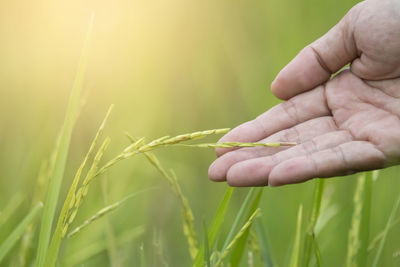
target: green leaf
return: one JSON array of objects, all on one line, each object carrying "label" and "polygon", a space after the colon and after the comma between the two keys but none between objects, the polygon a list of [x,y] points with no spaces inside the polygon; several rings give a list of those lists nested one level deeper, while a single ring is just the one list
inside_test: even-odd
[{"label": "green leaf", "polygon": [[[251,215],[255,212],[259,205],[263,192],[263,188],[251,188],[255,191],[249,191],[248,195],[252,201],[248,201],[246,204],[247,196],[245,201],[242,205],[238,214],[241,217],[237,217],[238,221],[248,221]],[[230,261],[231,267],[235,267],[239,266],[246,246],[247,240],[250,232],[248,228],[241,238],[237,241],[233,251],[230,256]],[[231,238],[227,243],[231,242]],[[243,211],[241,215],[241,214],[242,209]]]},{"label": "green leaf", "polygon": [[261,248],[261,252],[263,260],[264,266],[266,267],[270,267],[274,266],[271,255],[269,246],[269,242],[265,233],[264,226],[263,226],[260,218],[257,218],[255,222],[255,223],[257,238]]},{"label": "green leaf", "polygon": [[[56,228],[54,233],[48,250],[46,255],[45,262],[45,266],[54,266],[56,262],[58,254],[62,239],[63,239],[74,216],[71,214],[76,214],[78,210],[79,205],[76,200],[75,206],[78,205],[74,210],[73,205],[73,199],[76,199],[75,195],[75,191],[77,184],[79,180],[81,170],[85,165],[86,159],[92,150],[90,148],[88,154],[83,162],[76,175],[65,200],[58,220]],[[90,177],[94,174],[97,167],[98,162],[101,158],[109,142],[107,137],[99,149],[94,159],[91,167],[87,174],[86,178]],[[93,143],[91,147],[93,147]]]},{"label": "green leaf", "polygon": [[52,230],[53,222],[59,197],[61,183],[63,178],[70,142],[75,119],[78,113],[80,97],[80,95],[83,83],[87,62],[89,42],[92,29],[94,16],[92,16],[79,64],[76,77],[73,86],[63,126],[61,133],[59,146],[56,154],[56,158],[52,175],[49,184],[45,201],[39,238],[36,263],[36,267],[43,267],[45,262]]},{"label": "green leaf", "polygon": [[[318,247],[317,241],[315,238],[315,227],[319,216],[321,204],[322,197],[324,189],[324,185],[325,181],[324,179],[316,179],[315,184],[313,198],[312,208],[309,219],[309,223],[306,235],[304,241],[304,257],[303,266],[309,266],[311,258],[312,249],[313,245],[314,247],[315,256],[317,257],[317,245]],[[317,265],[320,266],[318,261],[317,259]]]},{"label": "green leaf", "polygon": [[[208,238],[210,246],[211,247],[213,247],[213,245],[216,239],[218,233],[222,224],[223,224],[227,209],[234,189],[230,186],[227,190],[214,218],[209,228],[208,233]],[[202,267],[204,266],[204,246],[201,246],[201,247],[193,263],[193,266]]]},{"label": "green leaf", "polygon": [[[108,244],[102,239],[98,241],[89,242],[91,243],[82,247],[81,247],[72,253],[63,258],[65,262],[61,266],[73,266],[77,265],[81,266],[83,262],[107,250]],[[118,246],[124,246],[141,236],[145,233],[145,227],[146,226],[142,225],[126,231],[119,235],[116,241]]]},{"label": "green leaf", "polygon": [[300,248],[301,240],[301,235],[302,215],[302,211],[303,209],[301,204],[298,211],[297,223],[295,239],[292,253],[291,258],[290,265],[288,266],[293,267],[295,267],[300,266],[299,262],[300,252],[301,246]]},{"label": "green leaf", "polygon": [[11,216],[17,209],[22,203],[24,199],[23,194],[19,193],[15,194],[14,194],[0,213],[0,227],[1,229],[2,225],[6,223]]},{"label": "green leaf", "polygon": [[147,265],[147,263],[144,249],[144,245],[143,242],[140,246],[139,250],[140,256],[140,266],[142,267],[146,267]]},{"label": "green leaf", "polygon": [[205,222],[203,221],[204,239],[204,248],[205,246],[204,258],[205,266],[207,267],[211,267],[210,258],[209,245],[207,229]]},{"label": "green leaf", "polygon": [[377,267],[381,256],[382,254],[386,239],[390,229],[394,222],[394,219],[397,211],[400,205],[400,194],[393,207],[386,225],[384,230],[383,235],[379,243],[378,249],[373,262],[372,267]]},{"label": "green leaf", "polygon": [[[378,234],[376,236],[370,243],[368,247],[368,252],[370,253],[375,247],[377,243],[381,240],[385,233],[385,229]],[[393,221],[394,222],[390,225],[390,229],[396,225],[396,224],[400,223],[400,218],[397,218],[397,219]]]},{"label": "green leaf", "polygon": [[255,218],[259,215],[261,209],[257,208],[254,212],[241,228],[228,245],[226,249],[221,252],[221,255],[216,264],[215,267],[219,267],[223,265],[223,262],[231,252],[237,243],[249,229],[251,226]]},{"label": "green leaf", "polygon": [[353,201],[354,207],[351,224],[351,228],[349,232],[347,254],[347,258],[346,262],[347,266],[366,266],[367,254],[368,252],[370,215],[371,203],[372,179],[372,172],[367,172],[358,177],[356,188]]},{"label": "green leaf", "polygon": [[247,194],[237,214],[230,230],[225,240],[222,250],[226,249],[226,248],[234,236],[236,232],[239,227],[240,222],[245,220],[245,216],[247,216],[248,215],[244,213],[249,210],[251,204],[252,204],[251,200],[253,199],[255,192],[256,188],[252,187]]},{"label": "green leaf", "polygon": [[150,190],[151,188],[147,189],[145,189],[132,194],[128,195],[120,200],[106,206],[97,211],[96,213],[87,219],[73,230],[69,232],[68,237],[69,238],[70,238],[74,236],[85,228],[101,218],[109,214],[120,207],[128,201],[137,196]]},{"label": "green leaf", "polygon": [[38,203],[29,213],[22,221],[6,239],[0,246],[0,263],[22,235],[27,227],[39,213],[40,210],[42,209],[43,205],[42,203]]}]

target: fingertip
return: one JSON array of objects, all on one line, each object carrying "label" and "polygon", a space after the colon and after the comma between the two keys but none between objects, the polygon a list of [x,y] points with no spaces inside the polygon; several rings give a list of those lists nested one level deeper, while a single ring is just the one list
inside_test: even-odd
[{"label": "fingertip", "polygon": [[228,170],[226,177],[226,180],[229,185],[233,187],[244,187],[248,184],[250,184],[246,181],[247,179],[247,177],[242,174],[240,163],[238,163],[234,165]]},{"label": "fingertip", "polygon": [[284,87],[285,89],[284,83],[282,80],[282,79],[278,73],[278,75],[275,79],[271,84],[271,92],[278,98],[282,100],[286,100],[290,98],[285,91]]},{"label": "fingertip", "polygon": [[284,184],[280,178],[280,177],[278,174],[277,176],[276,167],[272,169],[270,175],[269,174],[268,185],[270,187],[278,187],[284,185]]},{"label": "fingertip", "polygon": [[269,185],[272,187],[280,186],[289,184],[300,183],[305,181],[309,179],[312,175],[313,170],[308,161],[306,157],[297,157],[299,158],[294,158],[283,162],[274,167],[271,171],[269,177]]},{"label": "fingertip", "polygon": [[215,182],[222,182],[226,180],[225,174],[226,174],[225,170],[221,169],[217,161],[214,161],[210,166],[208,170],[208,175],[209,179]]},{"label": "fingertip", "polygon": [[270,167],[263,164],[258,160],[247,160],[238,163],[232,166],[228,171],[226,175],[226,179],[229,185],[234,186],[240,187],[257,186],[266,186],[268,183],[268,176]]}]

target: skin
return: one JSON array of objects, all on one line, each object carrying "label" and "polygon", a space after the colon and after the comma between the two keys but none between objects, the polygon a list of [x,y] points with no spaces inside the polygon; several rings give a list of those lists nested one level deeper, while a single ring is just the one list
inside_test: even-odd
[{"label": "skin", "polygon": [[[286,101],[270,109],[253,120],[240,125],[225,135],[219,142],[235,141],[246,142],[297,142],[297,146],[280,148],[265,148],[217,149],[217,158],[209,168],[209,178],[214,181],[226,181],[232,186],[277,186],[303,182],[316,177],[330,177],[346,175],[362,171],[378,169],[400,164],[400,0],[367,0],[353,7],[338,24],[322,37],[306,47],[278,74],[271,86],[273,94],[279,98]],[[350,68],[330,77],[350,62]]]}]

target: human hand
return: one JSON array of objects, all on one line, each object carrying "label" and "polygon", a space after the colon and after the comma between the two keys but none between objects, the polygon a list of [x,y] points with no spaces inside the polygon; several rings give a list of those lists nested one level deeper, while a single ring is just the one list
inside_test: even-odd
[{"label": "human hand", "polygon": [[[357,5],[333,28],[325,35],[305,48],[280,72],[271,86],[273,92],[277,97],[287,101],[276,106],[256,118],[237,127],[223,137],[220,141],[261,142],[295,142],[299,144],[289,148],[243,148],[235,150],[217,149],[218,158],[209,168],[209,178],[215,181],[226,181],[233,186],[259,186],[268,185],[275,186],[303,182],[314,177],[330,177],[350,174],[361,171],[383,168],[400,163],[400,1],[392,0],[367,0]],[[331,75],[350,62],[351,67],[331,79]]]}]

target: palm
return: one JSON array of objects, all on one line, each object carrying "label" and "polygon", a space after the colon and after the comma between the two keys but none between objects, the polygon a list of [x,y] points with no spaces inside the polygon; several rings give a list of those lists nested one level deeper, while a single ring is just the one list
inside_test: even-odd
[{"label": "palm", "polygon": [[[381,160],[370,166],[370,168],[376,168],[396,164],[400,162],[400,92],[398,89],[400,85],[400,79],[377,81],[365,81],[358,78],[349,72],[345,72],[326,84],[326,93],[327,105],[331,112],[333,120],[338,131],[343,130],[348,135],[351,140],[356,141],[363,142],[359,150],[354,149],[354,153],[357,153],[362,160],[368,162],[367,156],[370,147],[381,153]],[[355,170],[365,170],[361,167],[360,169],[355,168]]]}]

